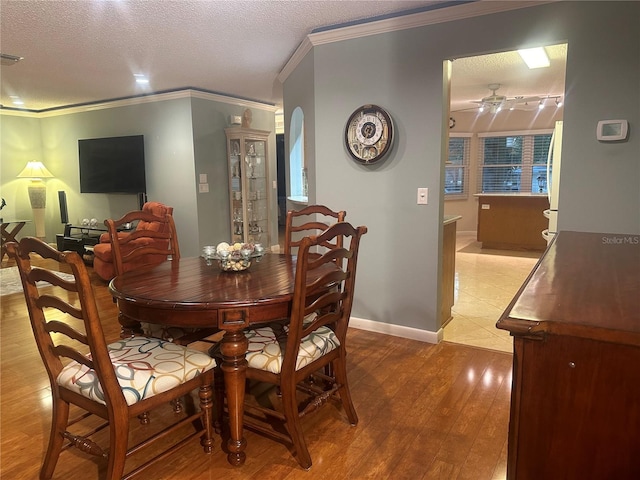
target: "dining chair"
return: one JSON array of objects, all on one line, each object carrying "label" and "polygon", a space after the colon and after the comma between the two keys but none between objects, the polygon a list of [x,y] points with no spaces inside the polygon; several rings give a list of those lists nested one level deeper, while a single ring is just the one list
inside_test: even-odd
[{"label": "dining chair", "polygon": [[[36,344],[49,377],[52,400],[52,418],[48,446],[40,472],[40,479],[51,479],[63,449],[71,446],[106,459],[106,478],[110,480],[131,478],[186,444],[192,438],[199,435],[205,453],[212,453],[212,421],[214,361],[205,353],[158,339],[134,336],[107,345],[86,265],[77,252],[59,252],[40,240],[32,237],[25,237],[19,243],[13,242],[6,245],[10,256],[17,262]],[[142,442],[129,446],[129,428],[133,420],[158,407],[190,395],[193,390],[198,390],[199,406],[180,416],[173,425],[151,434]],[[39,256],[45,259],[52,259],[71,268],[74,280],[65,280],[48,268],[32,266],[31,256]],[[143,449],[155,455],[124,474],[125,463],[128,458]],[[109,434],[108,441],[95,439],[94,434],[106,428]],[[184,433],[183,438],[168,445],[168,439],[180,431]],[[93,414],[104,421],[98,427],[94,421],[82,422]],[[83,410],[77,417],[70,419],[70,408]],[[156,445],[151,451],[145,447]]]},{"label": "dining chair", "polygon": [[[331,224],[344,221],[346,216],[346,211],[334,211],[323,205],[310,205],[298,211],[291,210],[287,212],[285,224],[284,253],[292,256],[294,248],[300,248],[301,240],[304,236],[317,235],[321,233],[328,228]],[[321,246],[330,249],[342,246],[342,238],[338,236],[337,238],[325,241]]]},{"label": "dining chair", "polygon": [[[353,301],[357,262],[360,239],[368,230],[363,226],[355,228],[347,222],[338,222],[319,235],[304,237],[300,243],[296,271],[291,315],[288,322],[277,322],[244,331],[248,341],[246,376],[248,380],[277,386],[271,402],[245,402],[244,426],[289,443],[300,466],[306,469],[311,468],[312,462],[301,425],[301,419],[330,400],[339,401],[351,425],[355,426],[358,421],[348,385],[346,358],[346,336]],[[312,247],[334,241],[340,235],[348,245],[327,251],[317,258],[307,254]],[[220,368],[222,359],[218,344],[209,350]],[[222,406],[224,401],[220,388],[220,384],[216,384],[217,405]],[[284,423],[284,429],[278,427],[278,423]]]},{"label": "dining chair", "polygon": [[[179,260],[180,252],[177,232],[172,213],[173,207],[168,214],[166,209],[150,209],[129,212],[119,219],[106,219],[104,223],[107,227],[113,260],[115,275],[120,275],[131,270],[150,266],[169,260]],[[215,328],[200,329],[141,322],[142,334],[167,340],[183,345],[203,340],[219,331]],[[119,231],[124,225],[137,225],[136,229],[128,234]]]}]

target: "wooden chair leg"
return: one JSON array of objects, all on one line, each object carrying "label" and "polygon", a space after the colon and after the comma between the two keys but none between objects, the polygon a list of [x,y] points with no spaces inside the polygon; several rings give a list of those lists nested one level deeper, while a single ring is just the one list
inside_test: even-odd
[{"label": "wooden chair leg", "polygon": [[205,453],[211,454],[213,449],[212,429],[213,417],[212,413],[213,407],[213,397],[212,386],[207,384],[200,387],[198,392],[199,396],[201,413],[203,413],[202,420],[204,428],[204,433],[200,442],[203,447]]},{"label": "wooden chair leg", "polygon": [[214,429],[217,434],[221,434],[222,430],[224,409],[225,394],[223,373],[220,367],[216,365],[214,372],[214,386],[215,408]]},{"label": "wooden chair leg", "polygon": [[52,422],[48,447],[40,473],[40,479],[47,480],[52,478],[57,462],[63,447],[64,439],[63,434],[67,428],[69,417],[69,405],[67,402],[57,399],[54,395],[52,409]]},{"label": "wooden chair leg", "polygon": [[298,404],[296,394],[296,388],[294,384],[293,388],[286,386],[282,387],[282,405],[286,423],[286,427],[292,440],[295,451],[295,458],[303,469],[308,470],[312,467],[312,461],[307,447],[298,412]]},{"label": "wooden chair leg", "polygon": [[182,401],[180,399],[176,399],[171,401],[172,408],[174,412],[174,413],[178,414],[182,413],[183,409]]},{"label": "wooden chair leg", "polygon": [[130,423],[128,417],[114,418],[109,424],[109,447],[106,480],[119,480],[122,478],[124,471],[128,445],[128,436]]},{"label": "wooden chair leg", "polygon": [[138,415],[138,419],[139,419],[141,425],[147,425],[150,423],[150,419],[149,412],[145,412],[142,414]]},{"label": "wooden chair leg", "polygon": [[353,404],[348,384],[346,368],[346,363],[342,357],[333,363],[333,367],[336,381],[340,386],[339,393],[342,405],[351,425],[354,426],[358,424],[358,417]]}]

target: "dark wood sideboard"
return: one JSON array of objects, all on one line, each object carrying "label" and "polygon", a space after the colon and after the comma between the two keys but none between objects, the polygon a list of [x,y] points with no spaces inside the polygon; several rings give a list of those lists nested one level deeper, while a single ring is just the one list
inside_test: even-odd
[{"label": "dark wood sideboard", "polygon": [[507,479],[511,480],[570,479],[640,479],[640,236],[562,231],[558,234],[497,323],[497,328],[508,330],[514,338],[513,374],[508,453]]}]

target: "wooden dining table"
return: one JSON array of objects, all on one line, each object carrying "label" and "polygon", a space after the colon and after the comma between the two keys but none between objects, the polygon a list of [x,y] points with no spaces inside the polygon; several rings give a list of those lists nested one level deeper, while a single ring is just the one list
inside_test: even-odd
[{"label": "wooden dining table", "polygon": [[[231,465],[244,465],[246,442],[243,436],[244,399],[247,362],[244,358],[249,344],[242,331],[251,325],[289,317],[293,297],[296,262],[296,256],[268,253],[258,260],[254,259],[248,270],[240,272],[223,272],[215,263],[209,264],[201,257],[183,258],[169,261],[153,266],[129,271],[112,279],[109,284],[109,290],[117,302],[120,311],[119,320],[122,326],[122,334],[126,336],[140,331],[140,322],[202,328],[217,327],[225,332],[221,342],[222,363],[229,416],[230,437],[228,441],[228,460]],[[318,277],[325,269],[319,269]]]}]

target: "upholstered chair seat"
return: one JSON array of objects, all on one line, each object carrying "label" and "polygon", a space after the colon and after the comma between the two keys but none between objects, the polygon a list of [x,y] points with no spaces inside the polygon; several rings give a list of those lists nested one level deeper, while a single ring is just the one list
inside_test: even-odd
[{"label": "upholstered chair seat", "polygon": [[[140,337],[130,337],[108,345],[109,356],[116,372],[118,381],[128,405],[132,404],[169,390],[196,377],[214,367],[215,363],[210,356],[197,350],[182,347],[173,343],[154,338]],[[86,365],[73,361],[62,369],[56,380],[58,385],[94,401],[105,404],[104,392],[96,372]]]},{"label": "upholstered chair seat", "polygon": [[[264,327],[247,330],[245,334],[248,341],[248,349],[245,357],[249,367],[278,374],[281,372],[284,352],[290,326],[282,323],[272,323]],[[296,363],[296,371],[340,346],[340,342],[333,330],[325,326],[312,332],[301,340]],[[308,316],[309,320],[304,322],[306,324],[310,323],[318,316],[314,313]]]}]

